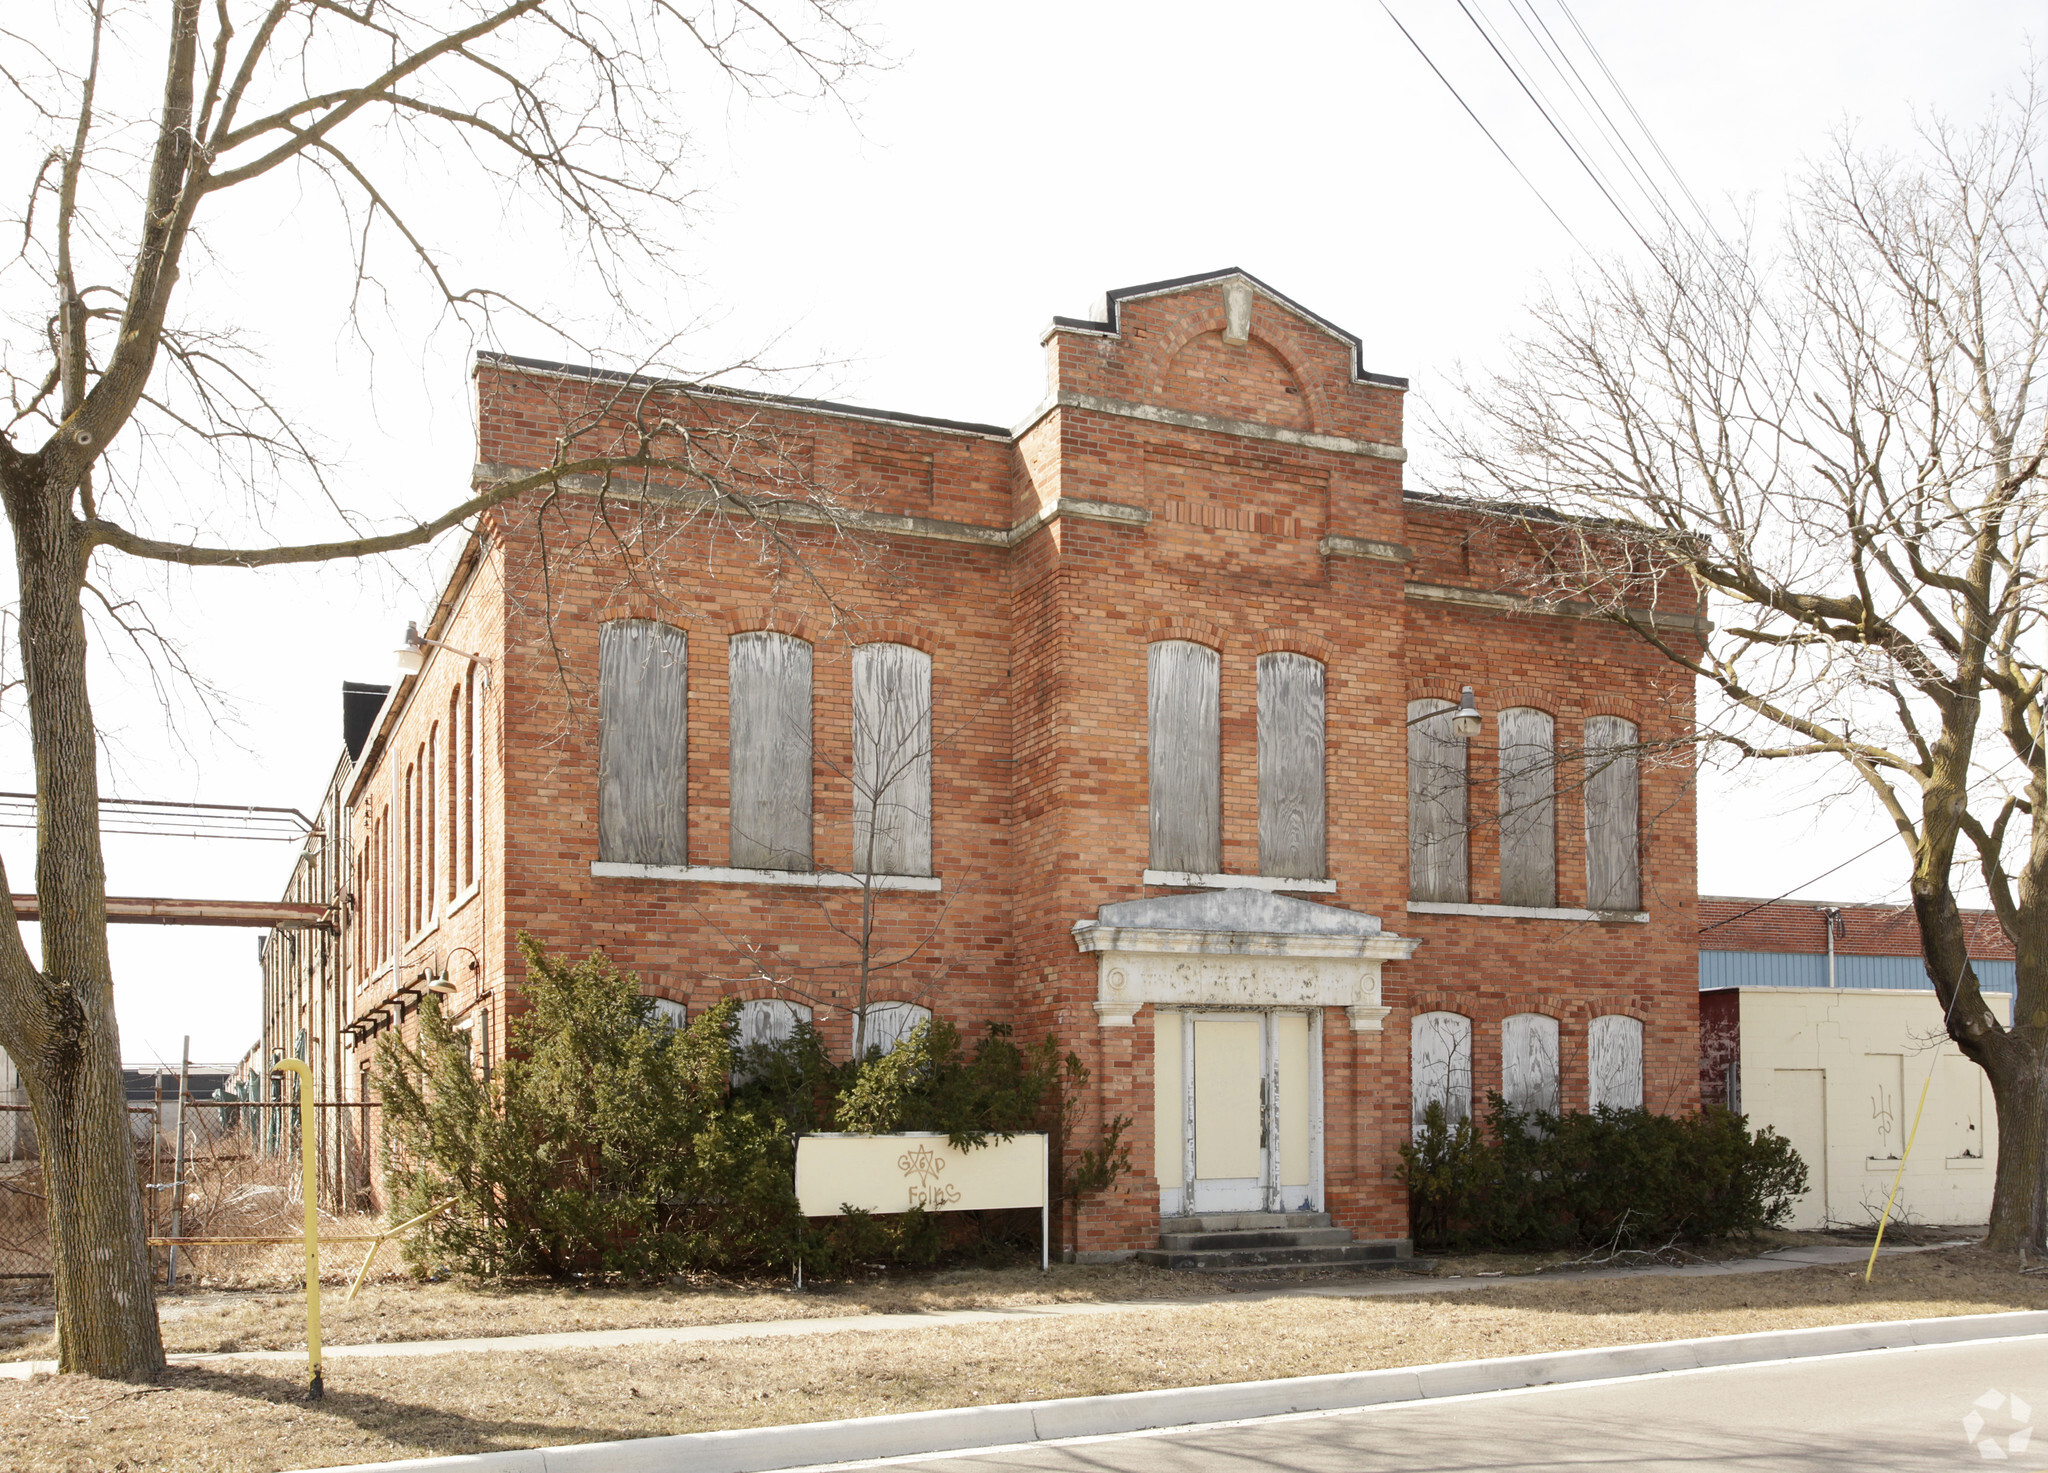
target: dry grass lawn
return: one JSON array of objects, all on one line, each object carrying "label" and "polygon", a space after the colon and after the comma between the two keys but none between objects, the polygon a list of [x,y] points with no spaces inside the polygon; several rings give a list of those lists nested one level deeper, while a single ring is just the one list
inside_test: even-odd
[{"label": "dry grass lawn", "polygon": [[56,1470],[265,1470],[822,1419],[1011,1400],[1062,1397],[1823,1324],[2048,1307],[2048,1281],[1968,1248],[1887,1259],[1872,1287],[1843,1266],[1714,1278],[1649,1277],[1576,1283],[1524,1281],[1452,1294],[1360,1299],[1300,1298],[1257,1303],[1163,1304],[1119,1314],[937,1329],[839,1333],[814,1339],[756,1338],[707,1345],[330,1362],[325,1402],[303,1403],[298,1368],[221,1364],[175,1370],[153,1389],[55,1378],[0,1383],[0,1467]]}]

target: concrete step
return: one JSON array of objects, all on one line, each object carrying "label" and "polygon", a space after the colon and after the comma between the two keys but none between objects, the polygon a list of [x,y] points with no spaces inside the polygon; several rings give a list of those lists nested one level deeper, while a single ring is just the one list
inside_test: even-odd
[{"label": "concrete step", "polygon": [[1258,1249],[1344,1245],[1353,1242],[1351,1231],[1338,1227],[1299,1227],[1236,1231],[1185,1232],[1162,1232],[1158,1247],[1167,1251]]},{"label": "concrete step", "polygon": [[1331,1225],[1330,1214],[1321,1212],[1249,1212],[1230,1214],[1207,1214],[1161,1218],[1161,1232],[1165,1234],[1190,1234],[1214,1232],[1255,1231],[1302,1228],[1325,1228]]},{"label": "concrete step", "polygon": [[1161,1268],[1210,1272],[1247,1272],[1265,1269],[1295,1267],[1390,1265],[1403,1259],[1402,1242],[1351,1243],[1301,1247],[1222,1249],[1140,1249],[1136,1261]]}]

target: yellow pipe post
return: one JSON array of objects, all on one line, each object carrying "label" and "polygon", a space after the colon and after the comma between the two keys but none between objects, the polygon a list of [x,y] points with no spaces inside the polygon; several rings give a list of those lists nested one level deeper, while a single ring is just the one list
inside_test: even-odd
[{"label": "yellow pipe post", "polygon": [[285,1059],[273,1066],[272,1072],[289,1072],[298,1076],[301,1125],[301,1146],[306,1266],[309,1373],[309,1400],[320,1400],[324,1396],[319,1319],[319,1248],[317,1230],[316,1152],[311,1070],[303,1060]]}]

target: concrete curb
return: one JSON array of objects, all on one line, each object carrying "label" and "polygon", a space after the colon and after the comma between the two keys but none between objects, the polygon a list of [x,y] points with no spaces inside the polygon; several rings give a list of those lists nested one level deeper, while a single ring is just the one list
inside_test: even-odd
[{"label": "concrete curb", "polygon": [[335,1467],[322,1473],[751,1473],[1318,1412],[1327,1412],[1524,1388],[1882,1350],[2048,1335],[2048,1310],[1833,1326],[1317,1376],[936,1411]]}]

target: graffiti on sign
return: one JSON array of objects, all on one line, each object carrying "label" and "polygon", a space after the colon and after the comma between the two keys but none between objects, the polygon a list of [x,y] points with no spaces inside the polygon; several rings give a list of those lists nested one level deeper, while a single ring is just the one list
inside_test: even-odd
[{"label": "graffiti on sign", "polygon": [[907,1206],[931,1211],[939,1211],[960,1201],[961,1191],[958,1185],[945,1183],[940,1180],[947,1166],[947,1158],[927,1145],[920,1145],[899,1155],[897,1164],[907,1183]]}]

